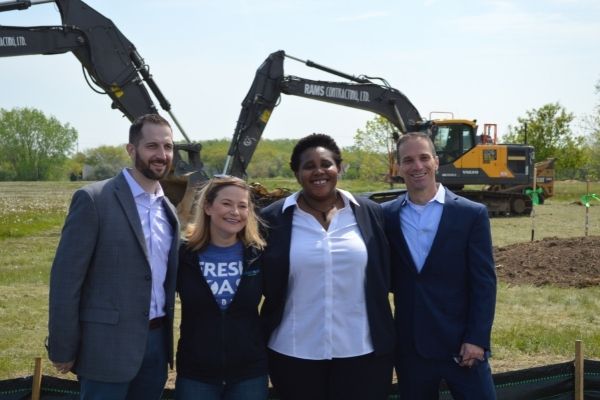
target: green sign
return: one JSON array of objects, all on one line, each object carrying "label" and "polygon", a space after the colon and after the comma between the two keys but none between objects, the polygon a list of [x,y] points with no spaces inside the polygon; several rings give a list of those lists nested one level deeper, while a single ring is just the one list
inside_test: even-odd
[{"label": "green sign", "polygon": [[529,196],[531,198],[533,205],[539,205],[540,203],[540,199],[542,192],[543,194],[543,189],[541,188],[538,188],[534,189],[527,189],[525,190],[525,194]]},{"label": "green sign", "polygon": [[592,193],[593,194],[586,194],[582,196],[581,195],[581,200],[582,204],[586,206],[586,208],[588,208],[592,205],[590,203],[592,199],[594,199],[598,201],[600,201],[600,199],[597,195]]}]

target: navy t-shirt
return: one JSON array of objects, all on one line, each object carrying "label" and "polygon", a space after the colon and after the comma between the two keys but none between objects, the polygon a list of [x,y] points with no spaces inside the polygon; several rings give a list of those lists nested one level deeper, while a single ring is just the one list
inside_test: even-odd
[{"label": "navy t-shirt", "polygon": [[220,247],[210,244],[204,249],[199,256],[199,264],[201,271],[209,286],[214,296],[217,303],[222,310],[226,309],[232,301],[237,290],[243,271],[243,243],[239,241],[233,245],[228,247]]}]

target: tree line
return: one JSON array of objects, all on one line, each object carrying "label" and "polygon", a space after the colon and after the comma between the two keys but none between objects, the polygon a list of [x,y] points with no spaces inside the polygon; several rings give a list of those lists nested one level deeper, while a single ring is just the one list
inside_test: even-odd
[{"label": "tree line", "polygon": [[[120,169],[131,164],[124,145],[114,146],[101,146],[81,152],[74,152],[78,137],[77,131],[67,123],[62,123],[52,116],[46,116],[42,111],[30,108],[17,108],[10,110],[0,109],[0,181],[19,181],[81,179],[97,180],[114,176]],[[536,160],[556,158],[556,169],[558,178],[582,179],[600,179],[600,79],[595,86],[598,100],[591,113],[577,119],[559,103],[549,103],[525,112],[514,125],[510,125],[502,139],[502,143],[527,143],[535,148]],[[390,173],[394,158],[394,126],[382,117],[376,116],[354,134],[354,145],[342,149],[344,158],[343,173],[346,179],[380,180]],[[293,175],[289,167],[289,158],[296,139],[269,139],[261,140],[248,167],[248,175],[250,179],[281,177],[292,179]],[[222,139],[202,141],[201,159],[209,176],[222,172],[231,138]]]},{"label": "tree line", "polygon": [[[53,117],[48,117],[38,110],[27,108],[8,110],[0,109],[0,180],[8,181],[57,180],[75,179],[98,180],[113,176],[131,163],[125,149],[125,144],[113,146],[105,145],[79,152],[74,152],[78,137],[77,131],[68,124],[62,124]],[[248,167],[247,174],[250,179],[273,178],[273,177],[294,178],[289,165],[290,156],[296,139],[262,139]],[[349,179],[382,179],[387,172],[387,162],[371,144],[362,133],[357,132],[358,144],[343,149],[344,167],[344,178]],[[231,138],[224,138],[202,141],[201,159],[209,176],[223,172]],[[371,122],[366,126],[371,129]]]}]

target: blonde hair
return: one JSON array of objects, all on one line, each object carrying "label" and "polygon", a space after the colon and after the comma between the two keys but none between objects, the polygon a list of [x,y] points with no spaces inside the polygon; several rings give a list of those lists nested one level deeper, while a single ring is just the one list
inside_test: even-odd
[{"label": "blonde hair", "polygon": [[262,249],[265,247],[266,243],[260,234],[260,227],[261,221],[255,210],[251,189],[244,180],[231,176],[216,176],[211,179],[200,189],[197,199],[193,208],[193,214],[192,221],[186,226],[183,237],[188,241],[187,246],[191,249],[195,251],[201,250],[210,243],[210,217],[204,211],[206,206],[213,204],[220,190],[229,186],[233,186],[241,188],[248,193],[248,216],[246,225],[237,235],[238,239],[241,240],[246,247],[253,246]]}]

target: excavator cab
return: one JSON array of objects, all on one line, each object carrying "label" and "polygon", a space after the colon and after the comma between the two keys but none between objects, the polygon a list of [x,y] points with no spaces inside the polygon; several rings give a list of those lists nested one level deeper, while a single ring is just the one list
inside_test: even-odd
[{"label": "excavator cab", "polygon": [[475,146],[475,134],[477,127],[473,121],[464,120],[434,120],[431,131],[431,137],[436,149],[440,164],[441,165],[449,164],[454,162],[458,159],[465,153]]}]

